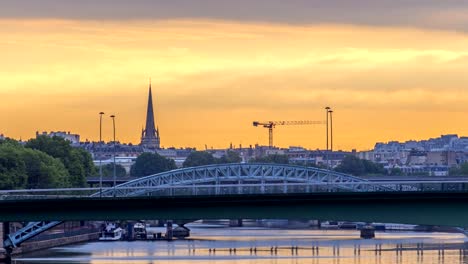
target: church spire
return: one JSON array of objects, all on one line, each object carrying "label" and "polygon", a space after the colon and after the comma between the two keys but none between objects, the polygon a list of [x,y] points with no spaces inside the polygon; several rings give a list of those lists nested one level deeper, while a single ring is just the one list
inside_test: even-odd
[{"label": "church spire", "polygon": [[142,134],[141,145],[148,148],[159,148],[160,142],[159,136],[159,132],[156,130],[154,114],[153,106],[152,93],[151,83],[151,79],[150,78],[149,88],[148,103],[147,105],[146,124],[145,128]]},{"label": "church spire", "polygon": [[146,128],[145,126],[146,133],[147,135],[151,135],[151,136],[155,135],[155,127],[154,114],[152,98],[152,94],[151,83],[149,85],[149,92],[147,108],[146,123]]}]

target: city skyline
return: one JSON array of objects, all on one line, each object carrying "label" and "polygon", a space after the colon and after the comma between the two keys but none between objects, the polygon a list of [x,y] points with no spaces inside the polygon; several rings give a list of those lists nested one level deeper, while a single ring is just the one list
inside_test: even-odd
[{"label": "city skyline", "polygon": [[[156,115],[161,132],[162,146],[225,147],[231,143],[244,146],[269,143],[267,131],[251,126],[253,120],[325,120],[324,107],[330,105],[334,110],[334,149],[371,149],[375,143],[396,140],[422,139],[450,133],[468,135],[468,124],[462,122],[468,110],[465,67],[468,39],[463,12],[468,5],[454,2],[425,1],[424,9],[417,4],[403,4],[398,1],[382,1],[378,5],[362,0],[358,1],[370,12],[356,12],[360,9],[352,4],[345,7],[355,11],[341,17],[338,2],[296,1],[292,6],[273,0],[268,10],[264,1],[239,4],[241,10],[233,12],[233,4],[203,1],[204,11],[197,10],[189,3],[168,4],[163,1],[141,1],[131,7],[132,12],[106,12],[107,1],[83,5],[68,1],[63,6],[52,0],[44,1],[39,7],[30,0],[0,3],[0,47],[3,52],[0,74],[0,131],[8,136],[25,139],[35,137],[35,131],[68,130],[78,133],[85,139],[96,140],[98,136],[99,111],[116,115],[117,139],[138,144],[146,107],[147,79],[152,76]],[[325,128],[318,126],[281,127],[275,130],[275,146],[301,145],[310,149],[325,148]],[[106,116],[103,123],[103,137],[108,141],[111,137],[110,117]],[[115,1],[114,10],[129,9],[128,1]],[[413,15],[407,20],[402,20],[409,9]],[[277,16],[278,10],[284,10],[284,16]],[[186,12],[175,7],[187,6]]]}]

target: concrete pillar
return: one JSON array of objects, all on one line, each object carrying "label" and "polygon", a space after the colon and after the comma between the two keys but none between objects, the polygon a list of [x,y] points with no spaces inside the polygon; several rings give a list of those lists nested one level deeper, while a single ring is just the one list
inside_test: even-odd
[{"label": "concrete pillar", "polygon": [[173,238],[173,226],[172,221],[168,221],[166,224],[166,239],[168,240],[172,240]]},{"label": "concrete pillar", "polygon": [[1,234],[0,239],[1,237],[1,241],[0,243],[2,249],[4,246],[3,242],[7,239],[7,237],[11,232],[10,226],[10,222],[4,222],[0,224],[1,230]]},{"label": "concrete pillar", "polygon": [[6,238],[6,237],[9,233],[9,222],[0,222],[0,239],[1,237],[0,246],[1,244],[0,251],[0,263],[10,263],[11,259],[9,253],[4,247],[4,243],[3,242]]},{"label": "concrete pillar", "polygon": [[360,237],[364,239],[370,239],[375,238],[375,228],[373,226],[369,225],[365,225],[361,230],[360,233]]},{"label": "concrete pillar", "polygon": [[0,244],[0,248],[3,248],[4,246],[3,242],[6,237],[6,234],[4,232],[4,225],[3,227],[4,223],[2,222],[0,222],[0,237],[1,239]]}]

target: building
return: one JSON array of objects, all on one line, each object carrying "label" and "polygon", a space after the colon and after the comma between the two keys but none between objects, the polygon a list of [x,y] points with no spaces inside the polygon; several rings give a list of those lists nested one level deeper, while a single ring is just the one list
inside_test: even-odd
[{"label": "building", "polygon": [[[125,169],[127,175],[130,175],[131,166],[135,163],[137,157],[125,157],[117,156],[116,155],[115,160],[115,164],[120,165]],[[96,166],[100,166],[100,165],[104,166],[106,165],[113,164],[114,163],[114,159],[112,158],[108,158],[110,159],[102,160],[93,160],[93,162],[95,165]]]},{"label": "building", "polygon": [[79,144],[80,142],[80,135],[78,134],[73,134],[68,131],[69,132],[61,131],[56,131],[58,132],[51,131],[50,133],[44,132],[38,133],[40,132],[36,131],[36,138],[40,136],[56,137],[60,137],[71,142],[73,144]]},{"label": "building", "polygon": [[457,164],[457,153],[452,151],[433,151],[427,153],[426,164],[430,166],[445,166],[449,167],[456,166]]},{"label": "building", "polygon": [[152,92],[151,88],[151,84],[150,82],[149,88],[149,92],[147,110],[146,121],[146,125],[144,129],[142,130],[141,141],[140,145],[144,148],[151,149],[160,149],[160,142],[159,129],[156,128],[153,107]]}]

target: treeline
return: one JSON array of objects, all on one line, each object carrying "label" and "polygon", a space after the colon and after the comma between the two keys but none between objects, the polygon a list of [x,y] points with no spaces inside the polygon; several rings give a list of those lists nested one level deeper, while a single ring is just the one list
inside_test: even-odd
[{"label": "treeline", "polygon": [[[99,175],[99,168],[94,165],[90,153],[83,149],[72,147],[69,141],[59,137],[40,136],[23,144],[10,139],[0,140],[0,189],[26,189],[49,188],[87,187],[86,177]],[[162,156],[156,153],[143,153],[136,160],[130,171],[130,176],[137,177],[150,175],[172,170],[177,168],[174,160]],[[334,169],[337,171],[358,176],[373,174],[388,174],[381,165],[349,155],[344,158],[340,165]],[[238,163],[243,160],[237,152],[227,150],[224,156],[217,158],[207,151],[196,151],[191,153],[183,163],[183,167],[191,167],[215,164]],[[248,160],[252,163],[265,163],[288,164],[289,160],[287,155],[274,154]],[[114,169],[113,164],[102,165],[103,176],[112,176]],[[126,175],[125,169],[120,165],[116,165],[116,177],[122,177]],[[468,166],[462,167],[458,173],[468,173]]]},{"label": "treeline", "polygon": [[[143,153],[136,159],[135,163],[131,168],[130,175],[135,177],[139,177],[144,176],[155,174],[166,171],[172,170],[177,168],[174,160],[166,158],[156,153]],[[190,154],[183,163],[183,167],[191,167],[215,164],[232,163],[237,163],[242,160],[240,156],[235,152],[231,151],[227,151],[223,157],[219,158],[215,158],[211,153],[204,151],[195,151]]]},{"label": "treeline", "polygon": [[[400,173],[396,171],[387,172],[381,164],[374,163],[370,161],[361,159],[351,155],[347,155],[342,161],[334,170],[340,172],[357,176],[369,175],[398,174]],[[239,163],[242,159],[235,151],[227,151],[224,157],[216,159],[211,153],[204,151],[198,151],[196,152],[192,152],[187,158],[183,165],[185,167],[191,167],[215,164],[230,163]],[[272,154],[261,157],[257,157],[249,160],[249,163],[266,163],[285,164],[289,164],[289,159],[287,155],[277,154]],[[327,168],[323,165],[308,164],[302,164],[305,166],[310,166],[322,168]]]},{"label": "treeline", "polygon": [[52,137],[40,136],[35,139],[29,140],[25,145],[21,145],[16,141],[8,139],[4,140],[0,140],[0,189],[22,189],[39,188],[86,187],[86,176],[94,174],[96,169],[92,161],[91,155],[86,151],[82,149],[72,147],[69,142],[59,137]]},{"label": "treeline", "polygon": [[[146,176],[172,170],[177,168],[174,160],[166,158],[156,153],[143,153],[136,159],[135,164],[131,167],[130,176],[137,177]],[[242,161],[242,159],[237,152],[228,150],[222,157],[218,158],[215,157],[210,153],[206,151],[195,151],[189,154],[183,164],[183,167],[192,167],[208,165],[232,163],[238,163]],[[276,154],[274,155],[270,155],[253,159],[249,162],[262,163],[269,163],[288,164],[289,161],[287,155],[280,155]],[[106,171],[111,171],[112,165],[109,165],[109,167]]]},{"label": "treeline", "polygon": [[386,174],[386,171],[382,165],[368,160],[360,159],[356,157],[351,155],[347,155],[335,169],[335,171],[353,175],[355,176],[374,175],[381,175]]}]

